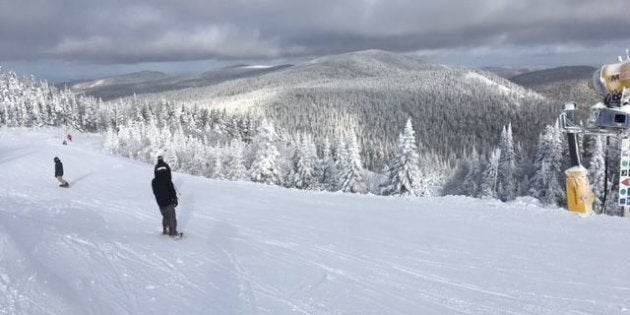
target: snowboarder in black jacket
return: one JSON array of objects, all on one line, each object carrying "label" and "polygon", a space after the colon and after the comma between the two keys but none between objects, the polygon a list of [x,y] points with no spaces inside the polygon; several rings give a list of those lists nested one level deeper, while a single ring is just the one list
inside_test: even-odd
[{"label": "snowboarder in black jacket", "polygon": [[172,179],[171,174],[171,169],[169,165],[165,162],[164,161],[162,156],[158,156],[157,158],[157,162],[154,168],[154,176],[157,177],[157,175],[158,169],[162,168],[166,170],[166,175],[169,181],[173,180]]},{"label": "snowboarder in black jacket", "polygon": [[60,183],[59,187],[69,187],[69,183],[65,180],[63,178],[64,171],[63,170],[63,165],[59,158],[58,157],[54,157],[55,169],[55,176],[59,182]]},{"label": "snowboarder in black jacket", "polygon": [[163,227],[163,234],[168,234],[171,236],[178,236],[175,208],[178,204],[177,195],[173,184],[170,178],[170,170],[168,170],[164,167],[156,168],[155,177],[152,181],[152,189],[161,213],[163,217],[162,223]]}]

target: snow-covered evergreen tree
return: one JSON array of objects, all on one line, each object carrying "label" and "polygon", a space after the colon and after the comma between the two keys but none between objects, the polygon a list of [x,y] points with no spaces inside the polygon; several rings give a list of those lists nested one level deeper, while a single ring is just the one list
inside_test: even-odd
[{"label": "snow-covered evergreen tree", "polygon": [[408,120],[402,134],[400,134],[397,148],[388,173],[388,180],[383,190],[383,194],[394,195],[409,195],[416,196],[424,192],[422,188],[422,176],[419,165],[419,155],[416,143],[415,134],[410,118]]},{"label": "snow-covered evergreen tree", "polygon": [[321,188],[321,189],[334,191],[338,184],[337,180],[339,176],[337,166],[332,155],[331,146],[328,138],[325,138],[323,143],[322,152],[322,159],[319,161],[316,173],[318,178],[318,182]]},{"label": "snow-covered evergreen tree", "polygon": [[517,159],[515,151],[511,124],[508,124],[508,126],[503,128],[502,131],[499,144],[499,148],[501,151],[501,157],[499,161],[498,172],[498,190],[499,194],[498,197],[503,201],[513,200],[516,198],[518,185],[516,176],[518,172],[517,169]]},{"label": "snow-covered evergreen tree", "polygon": [[103,147],[106,152],[111,153],[119,152],[120,146],[118,134],[117,134],[111,127],[106,130],[104,143]]},{"label": "snow-covered evergreen tree", "polygon": [[223,172],[223,160],[222,155],[220,151],[213,152],[213,156],[212,160],[213,160],[211,169],[210,178],[221,179],[225,178]]},{"label": "snow-covered evergreen tree", "polygon": [[315,181],[315,163],[317,158],[314,149],[314,144],[310,135],[305,135],[297,138],[295,152],[293,158],[293,168],[291,174],[292,186],[301,189],[312,189]]},{"label": "snow-covered evergreen tree", "polygon": [[268,184],[277,185],[281,184],[281,172],[277,165],[277,160],[280,154],[274,143],[276,135],[273,125],[268,120],[264,119],[259,127],[258,132],[254,139],[254,144],[256,147],[255,158],[250,171],[251,172],[250,176],[253,181]]},{"label": "snow-covered evergreen tree", "polygon": [[163,156],[164,161],[169,164],[170,167],[172,171],[179,170],[180,166],[179,161],[177,157],[177,155],[173,149],[169,149],[167,150],[166,150]]},{"label": "snow-covered evergreen tree", "polygon": [[464,195],[474,197],[478,196],[479,190],[479,183],[481,176],[481,169],[480,158],[479,154],[475,148],[473,148],[467,159],[468,163],[468,171],[462,181],[462,186],[463,186],[461,190]]},{"label": "snow-covered evergreen tree", "polygon": [[247,176],[247,171],[244,165],[243,156],[243,145],[240,141],[235,139],[230,143],[228,156],[227,161],[226,178],[230,180],[244,180]]},{"label": "snow-covered evergreen tree", "polygon": [[360,193],[365,193],[367,189],[363,175],[363,167],[360,154],[360,149],[355,132],[351,130],[348,140],[348,146],[347,150],[342,151],[342,155],[341,160],[345,161],[340,164],[344,166],[342,170],[340,181],[341,186],[340,189],[345,192]]},{"label": "snow-covered evergreen tree", "polygon": [[489,162],[483,174],[480,191],[480,198],[497,198],[498,182],[498,173],[499,163],[501,155],[501,150],[497,148],[494,150],[489,158]]},{"label": "snow-covered evergreen tree", "polygon": [[535,172],[530,182],[530,194],[547,204],[563,204],[565,199],[565,189],[562,178],[564,173],[563,160],[564,160],[562,135],[558,123],[547,127],[540,139],[533,167]]}]

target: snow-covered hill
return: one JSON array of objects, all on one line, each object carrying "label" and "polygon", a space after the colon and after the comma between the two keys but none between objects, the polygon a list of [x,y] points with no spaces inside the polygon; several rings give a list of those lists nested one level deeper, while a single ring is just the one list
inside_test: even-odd
[{"label": "snow-covered hill", "polygon": [[[143,101],[153,104],[166,100],[236,112],[255,112],[272,119],[278,126],[315,135],[317,142],[323,142],[324,137],[334,139],[338,134],[354,130],[359,136],[366,157],[376,156],[375,160],[387,160],[382,158],[391,156],[400,130],[408,119],[412,117],[419,141],[425,149],[445,159],[465,156],[473,146],[484,153],[493,149],[501,129],[511,121],[516,137],[528,151],[533,147],[545,125],[554,121],[559,111],[543,96],[489,72],[465,67],[430,64],[399,54],[375,50],[369,50],[338,55],[326,56],[282,70],[197,88],[191,88],[138,96]],[[368,161],[370,169],[382,169],[382,163],[373,165]]]},{"label": "snow-covered hill", "polygon": [[152,93],[196,87],[203,87],[235,79],[256,76],[290,67],[292,65],[265,66],[259,65],[250,66],[243,65],[238,65],[217,69],[199,74],[185,75],[168,75],[160,72],[148,71],[139,72],[96,79],[82,82],[70,83],[61,83],[57,85],[61,88],[68,87],[73,93],[80,94],[85,94],[106,100],[146,93]]},{"label": "snow-covered hill", "polygon": [[[460,197],[424,199],[391,198],[349,194],[298,191],[249,183],[218,181],[174,173],[174,181],[181,195],[178,210],[179,227],[188,237],[178,242],[162,235],[158,210],[150,190],[153,166],[100,153],[100,137],[78,134],[71,145],[61,146],[60,132],[53,129],[34,131],[2,128],[0,134],[0,218],[0,314],[436,314],[615,314],[630,311],[630,284],[628,220],[603,216],[581,218],[560,209],[544,209],[525,201],[508,204]],[[59,188],[53,176],[53,156],[61,157],[71,188]]]}]

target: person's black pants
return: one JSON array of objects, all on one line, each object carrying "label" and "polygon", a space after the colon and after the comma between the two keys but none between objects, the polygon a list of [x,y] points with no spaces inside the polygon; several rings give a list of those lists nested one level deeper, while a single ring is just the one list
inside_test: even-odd
[{"label": "person's black pants", "polygon": [[168,227],[169,235],[177,235],[177,225],[175,209],[175,205],[171,204],[171,205],[160,207],[160,211],[163,217],[162,223],[163,227],[164,228]]}]

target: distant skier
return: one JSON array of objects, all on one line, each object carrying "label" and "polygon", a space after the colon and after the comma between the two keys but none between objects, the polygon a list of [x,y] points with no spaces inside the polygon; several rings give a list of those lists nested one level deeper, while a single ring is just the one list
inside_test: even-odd
[{"label": "distant skier", "polygon": [[167,234],[171,236],[181,236],[181,234],[177,232],[177,224],[175,208],[178,204],[177,195],[173,184],[170,178],[170,169],[164,166],[160,166],[155,168],[155,177],[152,181],[152,189],[161,213],[163,217],[162,223],[163,227],[163,234]]},{"label": "distant skier", "polygon": [[157,162],[154,168],[154,176],[157,177],[157,173],[159,168],[165,168],[166,172],[167,172],[166,175],[168,179],[168,181],[171,181],[172,180],[171,173],[171,169],[169,165],[165,162],[164,161],[162,156],[161,155],[157,157]]},{"label": "distant skier", "polygon": [[71,142],[72,142],[72,136],[69,132],[67,135],[67,139]]},{"label": "distant skier", "polygon": [[55,176],[59,182],[60,183],[59,187],[69,187],[69,183],[65,180],[63,178],[64,172],[62,163],[58,157],[54,157],[55,169]]}]

